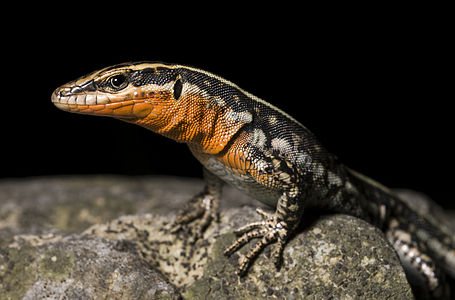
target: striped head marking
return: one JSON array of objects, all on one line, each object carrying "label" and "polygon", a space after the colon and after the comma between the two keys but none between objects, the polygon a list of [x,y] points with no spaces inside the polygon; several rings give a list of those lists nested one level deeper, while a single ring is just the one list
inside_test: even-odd
[{"label": "striped head marking", "polygon": [[178,72],[164,64],[154,63],[125,63],[100,70],[59,87],[52,94],[52,102],[60,109],[77,113],[106,116],[129,120],[143,118],[151,113],[158,114],[165,111],[165,109],[179,99],[182,93],[182,79]]},{"label": "striped head marking", "polygon": [[139,62],[122,64],[102,69],[57,88],[52,95],[52,102],[60,109],[76,113],[113,117],[142,126],[180,142],[185,142],[206,153],[217,153],[222,150],[232,136],[246,123],[251,121],[247,112],[241,111],[233,111],[229,105],[225,105],[225,97],[232,95],[233,91],[239,92],[236,86],[217,76],[201,70],[185,66],[156,63]]}]

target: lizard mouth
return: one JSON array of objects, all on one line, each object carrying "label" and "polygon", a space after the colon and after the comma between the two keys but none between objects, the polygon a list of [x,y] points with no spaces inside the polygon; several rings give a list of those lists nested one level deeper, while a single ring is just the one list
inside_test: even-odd
[{"label": "lizard mouth", "polygon": [[62,110],[75,113],[115,117],[125,119],[131,119],[140,118],[151,112],[151,100],[147,98],[136,97],[132,97],[128,94],[118,95],[108,95],[104,93],[83,93],[74,93],[71,91],[71,87],[64,86],[55,90],[52,94],[51,99],[56,107]]},{"label": "lizard mouth", "polygon": [[99,105],[106,104],[114,102],[118,102],[119,99],[110,99],[109,95],[102,93],[74,92],[75,88],[70,86],[63,86],[56,89],[52,94],[51,99],[54,104],[81,105],[89,106],[92,105]]}]

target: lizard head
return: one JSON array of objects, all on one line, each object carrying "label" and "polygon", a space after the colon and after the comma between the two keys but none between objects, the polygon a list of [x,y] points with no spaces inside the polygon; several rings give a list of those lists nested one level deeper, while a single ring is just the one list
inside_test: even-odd
[{"label": "lizard head", "polygon": [[181,75],[175,70],[162,63],[125,63],[102,69],[68,83],[56,89],[51,96],[52,102],[60,109],[76,113],[114,117],[119,119],[130,120],[141,119],[151,114],[158,116],[172,107],[181,97],[183,85]]},{"label": "lizard head", "polygon": [[222,150],[232,136],[245,124],[252,121],[252,115],[242,105],[240,98],[244,96],[244,92],[231,83],[212,74],[198,69],[176,65],[170,65],[162,63],[154,63],[140,62],[122,64],[102,69],[68,83],[56,89],[51,96],[52,102],[60,109],[71,112],[91,115],[108,116],[139,125],[180,142],[186,142],[207,153],[217,153]]}]

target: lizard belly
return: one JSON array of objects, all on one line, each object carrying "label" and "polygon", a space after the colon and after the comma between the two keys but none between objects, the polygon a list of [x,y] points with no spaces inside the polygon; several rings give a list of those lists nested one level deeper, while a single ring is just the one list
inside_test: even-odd
[{"label": "lizard belly", "polygon": [[249,174],[245,172],[240,172],[229,167],[222,163],[219,159],[214,156],[205,156],[195,155],[205,167],[205,168],[225,182],[244,192],[248,195],[263,203],[272,207],[275,207],[281,194],[279,190],[274,189],[265,186],[259,183]]}]

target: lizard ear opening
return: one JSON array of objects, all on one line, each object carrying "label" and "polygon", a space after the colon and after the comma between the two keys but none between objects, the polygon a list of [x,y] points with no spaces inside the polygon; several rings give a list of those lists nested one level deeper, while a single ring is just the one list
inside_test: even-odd
[{"label": "lizard ear opening", "polygon": [[173,89],[173,96],[175,100],[178,100],[180,98],[183,86],[181,78],[179,78],[175,81]]}]

